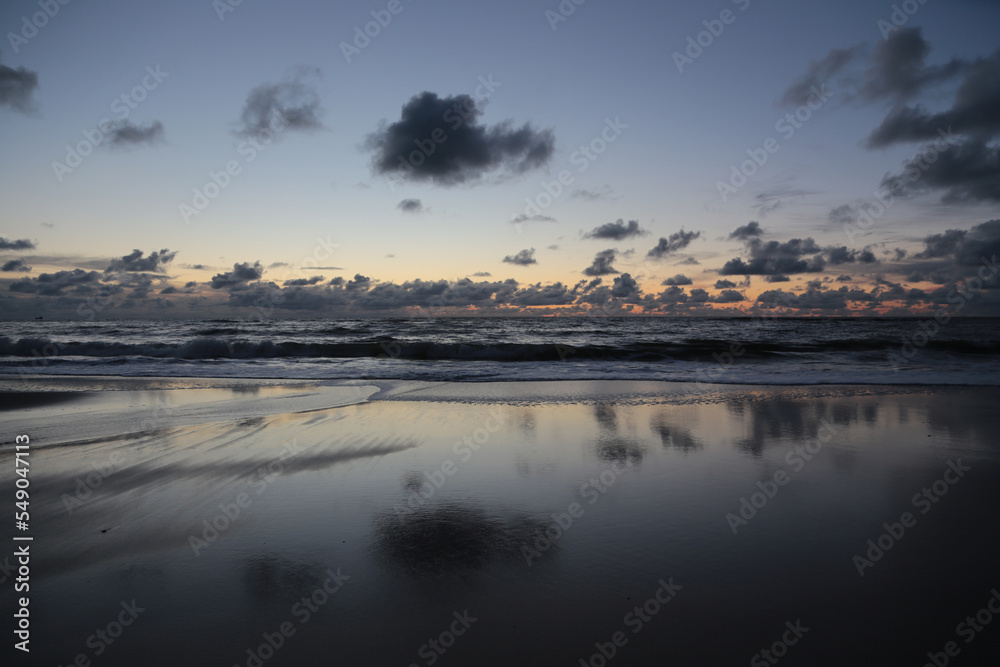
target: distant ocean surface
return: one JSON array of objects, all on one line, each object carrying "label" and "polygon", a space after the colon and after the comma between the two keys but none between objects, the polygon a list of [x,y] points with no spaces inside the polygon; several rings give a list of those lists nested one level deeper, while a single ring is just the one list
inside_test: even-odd
[{"label": "distant ocean surface", "polygon": [[224,319],[204,321],[50,321],[0,322],[0,376],[21,374],[316,379],[405,379],[431,381],[634,380],[750,384],[865,384],[1000,385],[1000,318],[956,318],[940,326],[931,319],[759,319],[578,318],[444,318],[244,321]]}]

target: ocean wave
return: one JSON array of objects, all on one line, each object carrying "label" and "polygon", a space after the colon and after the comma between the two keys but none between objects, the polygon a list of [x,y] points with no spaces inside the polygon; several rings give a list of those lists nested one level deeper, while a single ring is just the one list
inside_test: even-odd
[{"label": "ocean wave", "polygon": [[[57,342],[45,338],[29,337],[16,339],[0,336],[0,356],[37,358],[82,357],[107,358],[134,357],[183,359],[188,360],[308,358],[325,359],[391,358],[409,360],[426,360],[524,362],[551,361],[633,361],[642,362],[707,361],[732,354],[742,359],[765,360],[836,353],[874,356],[901,352],[901,341],[877,340],[836,340],[793,343],[745,342],[710,339],[691,339],[673,342],[634,342],[617,345],[588,344],[576,346],[556,342],[544,343],[443,342],[403,340],[383,335],[356,342],[310,342],[236,339],[231,337],[202,336],[180,343],[149,342],[85,341]],[[998,355],[1000,347],[996,342],[974,342],[954,340],[930,340],[922,347],[922,351],[956,355]]]}]

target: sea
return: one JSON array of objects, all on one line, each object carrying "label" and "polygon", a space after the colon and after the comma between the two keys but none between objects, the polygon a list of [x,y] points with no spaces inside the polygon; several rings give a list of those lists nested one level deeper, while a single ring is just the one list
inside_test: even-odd
[{"label": "sea", "polygon": [[497,382],[543,380],[638,380],[698,383],[802,385],[831,384],[1000,385],[1000,318],[955,318],[942,323],[929,318],[719,318],[576,317],[532,318],[470,317],[413,317],[407,318],[156,321],[0,321],[0,376],[63,375],[142,377],[210,377],[288,379],[391,379],[463,382]]}]

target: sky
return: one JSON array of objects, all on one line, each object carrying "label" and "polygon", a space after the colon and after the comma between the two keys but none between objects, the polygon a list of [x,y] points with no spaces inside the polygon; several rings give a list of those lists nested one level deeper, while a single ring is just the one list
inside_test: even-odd
[{"label": "sky", "polygon": [[291,2],[181,0],[177,2],[6,0],[0,11],[0,316],[9,319],[398,316],[410,314],[605,315],[925,315],[962,304],[962,315],[1000,315],[995,259],[1000,243],[1000,2],[989,0],[828,1],[726,0],[698,3],[586,0]]}]

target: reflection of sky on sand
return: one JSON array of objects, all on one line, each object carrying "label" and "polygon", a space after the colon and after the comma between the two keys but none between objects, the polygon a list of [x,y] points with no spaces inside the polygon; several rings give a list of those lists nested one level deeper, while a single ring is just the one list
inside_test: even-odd
[{"label": "reflection of sky on sand", "polygon": [[[322,584],[327,568],[340,568],[352,578],[282,652],[279,664],[312,663],[332,650],[347,664],[410,664],[417,649],[454,610],[469,609],[483,619],[448,659],[453,664],[513,664],[530,643],[538,644],[536,664],[572,663],[619,627],[631,601],[652,595],[657,579],[671,577],[685,586],[656,631],[635,637],[621,665],[661,658],[747,661],[785,620],[802,616],[818,626],[812,650],[847,650],[828,637],[853,637],[847,645],[874,650],[889,635],[896,644],[921,646],[922,636],[967,614],[979,588],[988,591],[995,568],[981,518],[998,503],[995,390],[949,388],[946,393],[737,389],[718,400],[676,401],[599,396],[564,404],[394,399],[297,414],[244,414],[207,423],[180,425],[132,438],[36,449],[32,454],[35,519],[34,601],[63,633],[38,647],[43,658],[67,662],[121,599],[143,598],[151,611],[101,664],[118,664],[155,654],[167,665],[185,655],[172,638],[189,637],[208,663],[233,664],[260,635],[288,617],[291,603]],[[862,581],[850,558],[910,505],[910,496],[939,477],[948,459],[961,456],[974,470]],[[735,536],[724,518],[780,469],[792,480]],[[522,551],[574,502],[584,510],[528,568]],[[117,455],[123,461],[70,514],[62,494],[74,495],[79,477]],[[824,420],[836,429],[834,437],[797,471],[785,457],[816,434]],[[210,541],[205,530],[242,492],[251,502]],[[887,620],[877,632],[858,619],[876,613]],[[207,541],[195,556],[191,536]]]}]

